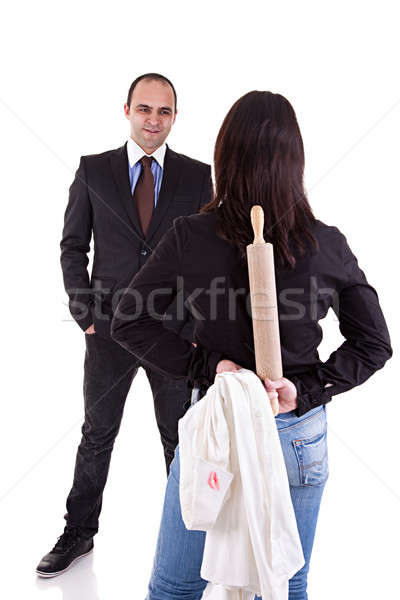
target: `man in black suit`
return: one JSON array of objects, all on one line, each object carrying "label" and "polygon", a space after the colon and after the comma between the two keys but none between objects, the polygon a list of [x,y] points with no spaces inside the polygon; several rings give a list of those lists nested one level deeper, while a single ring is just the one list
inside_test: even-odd
[{"label": "man in black suit", "polygon": [[[77,454],[73,485],[67,500],[66,528],[53,550],[42,559],[37,568],[37,574],[46,577],[55,576],[69,568],[74,561],[92,550],[94,536],[98,529],[98,520],[114,442],[120,426],[126,397],[141,362],[110,338],[110,326],[112,315],[124,290],[139,270],[176,217],[197,213],[202,205],[211,200],[212,191],[210,166],[173,151],[164,143],[176,118],[176,92],[171,82],[162,75],[151,73],[137,78],[131,85],[124,109],[126,118],[130,121],[130,137],[123,147],[96,155],[83,156],[70,190],[61,245],[61,265],[71,313],[85,334],[86,351],[84,369],[85,420],[82,429],[82,438]],[[178,440],[178,420],[184,415],[187,398],[186,381],[170,379],[143,364],[152,389],[156,419],[160,433],[168,472]],[[171,306],[165,323],[188,340],[193,340],[193,320],[188,319],[183,327],[175,306]],[[92,233],[94,240],[94,260],[90,279],[87,267]]]}]

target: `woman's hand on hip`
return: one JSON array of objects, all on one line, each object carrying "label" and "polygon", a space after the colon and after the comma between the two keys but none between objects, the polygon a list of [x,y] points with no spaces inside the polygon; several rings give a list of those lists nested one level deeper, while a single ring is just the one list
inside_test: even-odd
[{"label": "woman's hand on hip", "polygon": [[274,398],[278,395],[279,409],[279,413],[285,413],[293,410],[297,408],[297,390],[294,384],[288,379],[284,377],[273,381],[267,378],[263,382],[270,400]]}]

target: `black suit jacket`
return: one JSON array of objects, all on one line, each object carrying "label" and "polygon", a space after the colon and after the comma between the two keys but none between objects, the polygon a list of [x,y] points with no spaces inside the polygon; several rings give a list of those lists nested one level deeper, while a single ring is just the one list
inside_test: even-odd
[{"label": "black suit jacket", "polygon": [[[173,151],[167,146],[164,163],[162,183],[157,203],[146,236],[143,236],[131,192],[126,144],[120,148],[95,155],[83,156],[69,191],[69,201],[65,212],[64,225],[61,243],[61,262],[65,288],[69,298],[70,313],[84,331],[94,322],[95,332],[105,337],[109,336],[111,317],[123,290],[144,264],[163,235],[172,225],[174,219],[179,216],[197,213],[202,205],[210,201],[212,194],[211,171],[210,166]],[[182,327],[182,321],[173,318],[167,325],[188,339],[192,336],[193,318]],[[88,273],[88,256],[92,234],[94,243],[94,255],[92,273]],[[169,312],[175,313],[173,305]]]},{"label": "black suit jacket", "polygon": [[[235,246],[216,236],[216,212],[177,218],[172,229],[167,232],[145,267],[137,274],[126,291],[115,314],[112,326],[112,337],[135,356],[144,356],[143,362],[163,373],[175,378],[188,377],[189,383],[207,387],[213,383],[218,362],[227,357],[247,369],[256,370],[251,316],[249,310],[249,285],[247,265],[241,261]],[[384,364],[392,354],[389,334],[375,289],[369,284],[343,234],[335,227],[316,221],[312,228],[320,249],[298,256],[294,270],[275,264],[282,358],[284,375],[295,383],[298,393],[298,407],[295,413],[300,416],[316,406],[327,403],[332,397],[362,383]],[[191,343],[164,329],[159,317],[178,292],[178,287],[193,311],[197,321],[195,332],[196,349]],[[317,351],[323,334],[318,322],[325,317],[330,307],[336,312],[344,342],[324,363],[320,359]],[[159,290],[160,280],[169,294],[160,293],[149,303],[150,295]]]}]

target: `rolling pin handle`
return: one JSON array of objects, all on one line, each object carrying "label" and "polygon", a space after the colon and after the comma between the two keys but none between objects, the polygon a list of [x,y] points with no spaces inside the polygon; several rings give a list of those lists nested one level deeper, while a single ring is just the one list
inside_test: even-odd
[{"label": "rolling pin handle", "polygon": [[254,244],[262,244],[266,242],[263,237],[264,221],[264,213],[262,208],[259,204],[252,207],[250,216],[254,234]]},{"label": "rolling pin handle", "polygon": [[273,414],[274,417],[278,415],[279,411],[279,402],[277,397],[276,399],[272,400],[271,403],[272,410]]}]

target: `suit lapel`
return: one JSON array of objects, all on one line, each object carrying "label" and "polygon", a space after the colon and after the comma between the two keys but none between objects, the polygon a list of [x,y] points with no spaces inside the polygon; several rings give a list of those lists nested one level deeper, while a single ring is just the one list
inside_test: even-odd
[{"label": "suit lapel", "polygon": [[161,186],[157,203],[151,220],[149,226],[146,237],[146,242],[149,242],[156,232],[163,220],[169,206],[174,196],[180,178],[179,159],[178,155],[167,146],[164,162],[163,174]]},{"label": "suit lapel", "polygon": [[111,168],[118,191],[121,202],[129,219],[135,230],[143,240],[143,234],[137,212],[133,200],[129,177],[129,172],[127,151],[126,146],[126,142],[125,145],[115,151],[110,157]]}]

